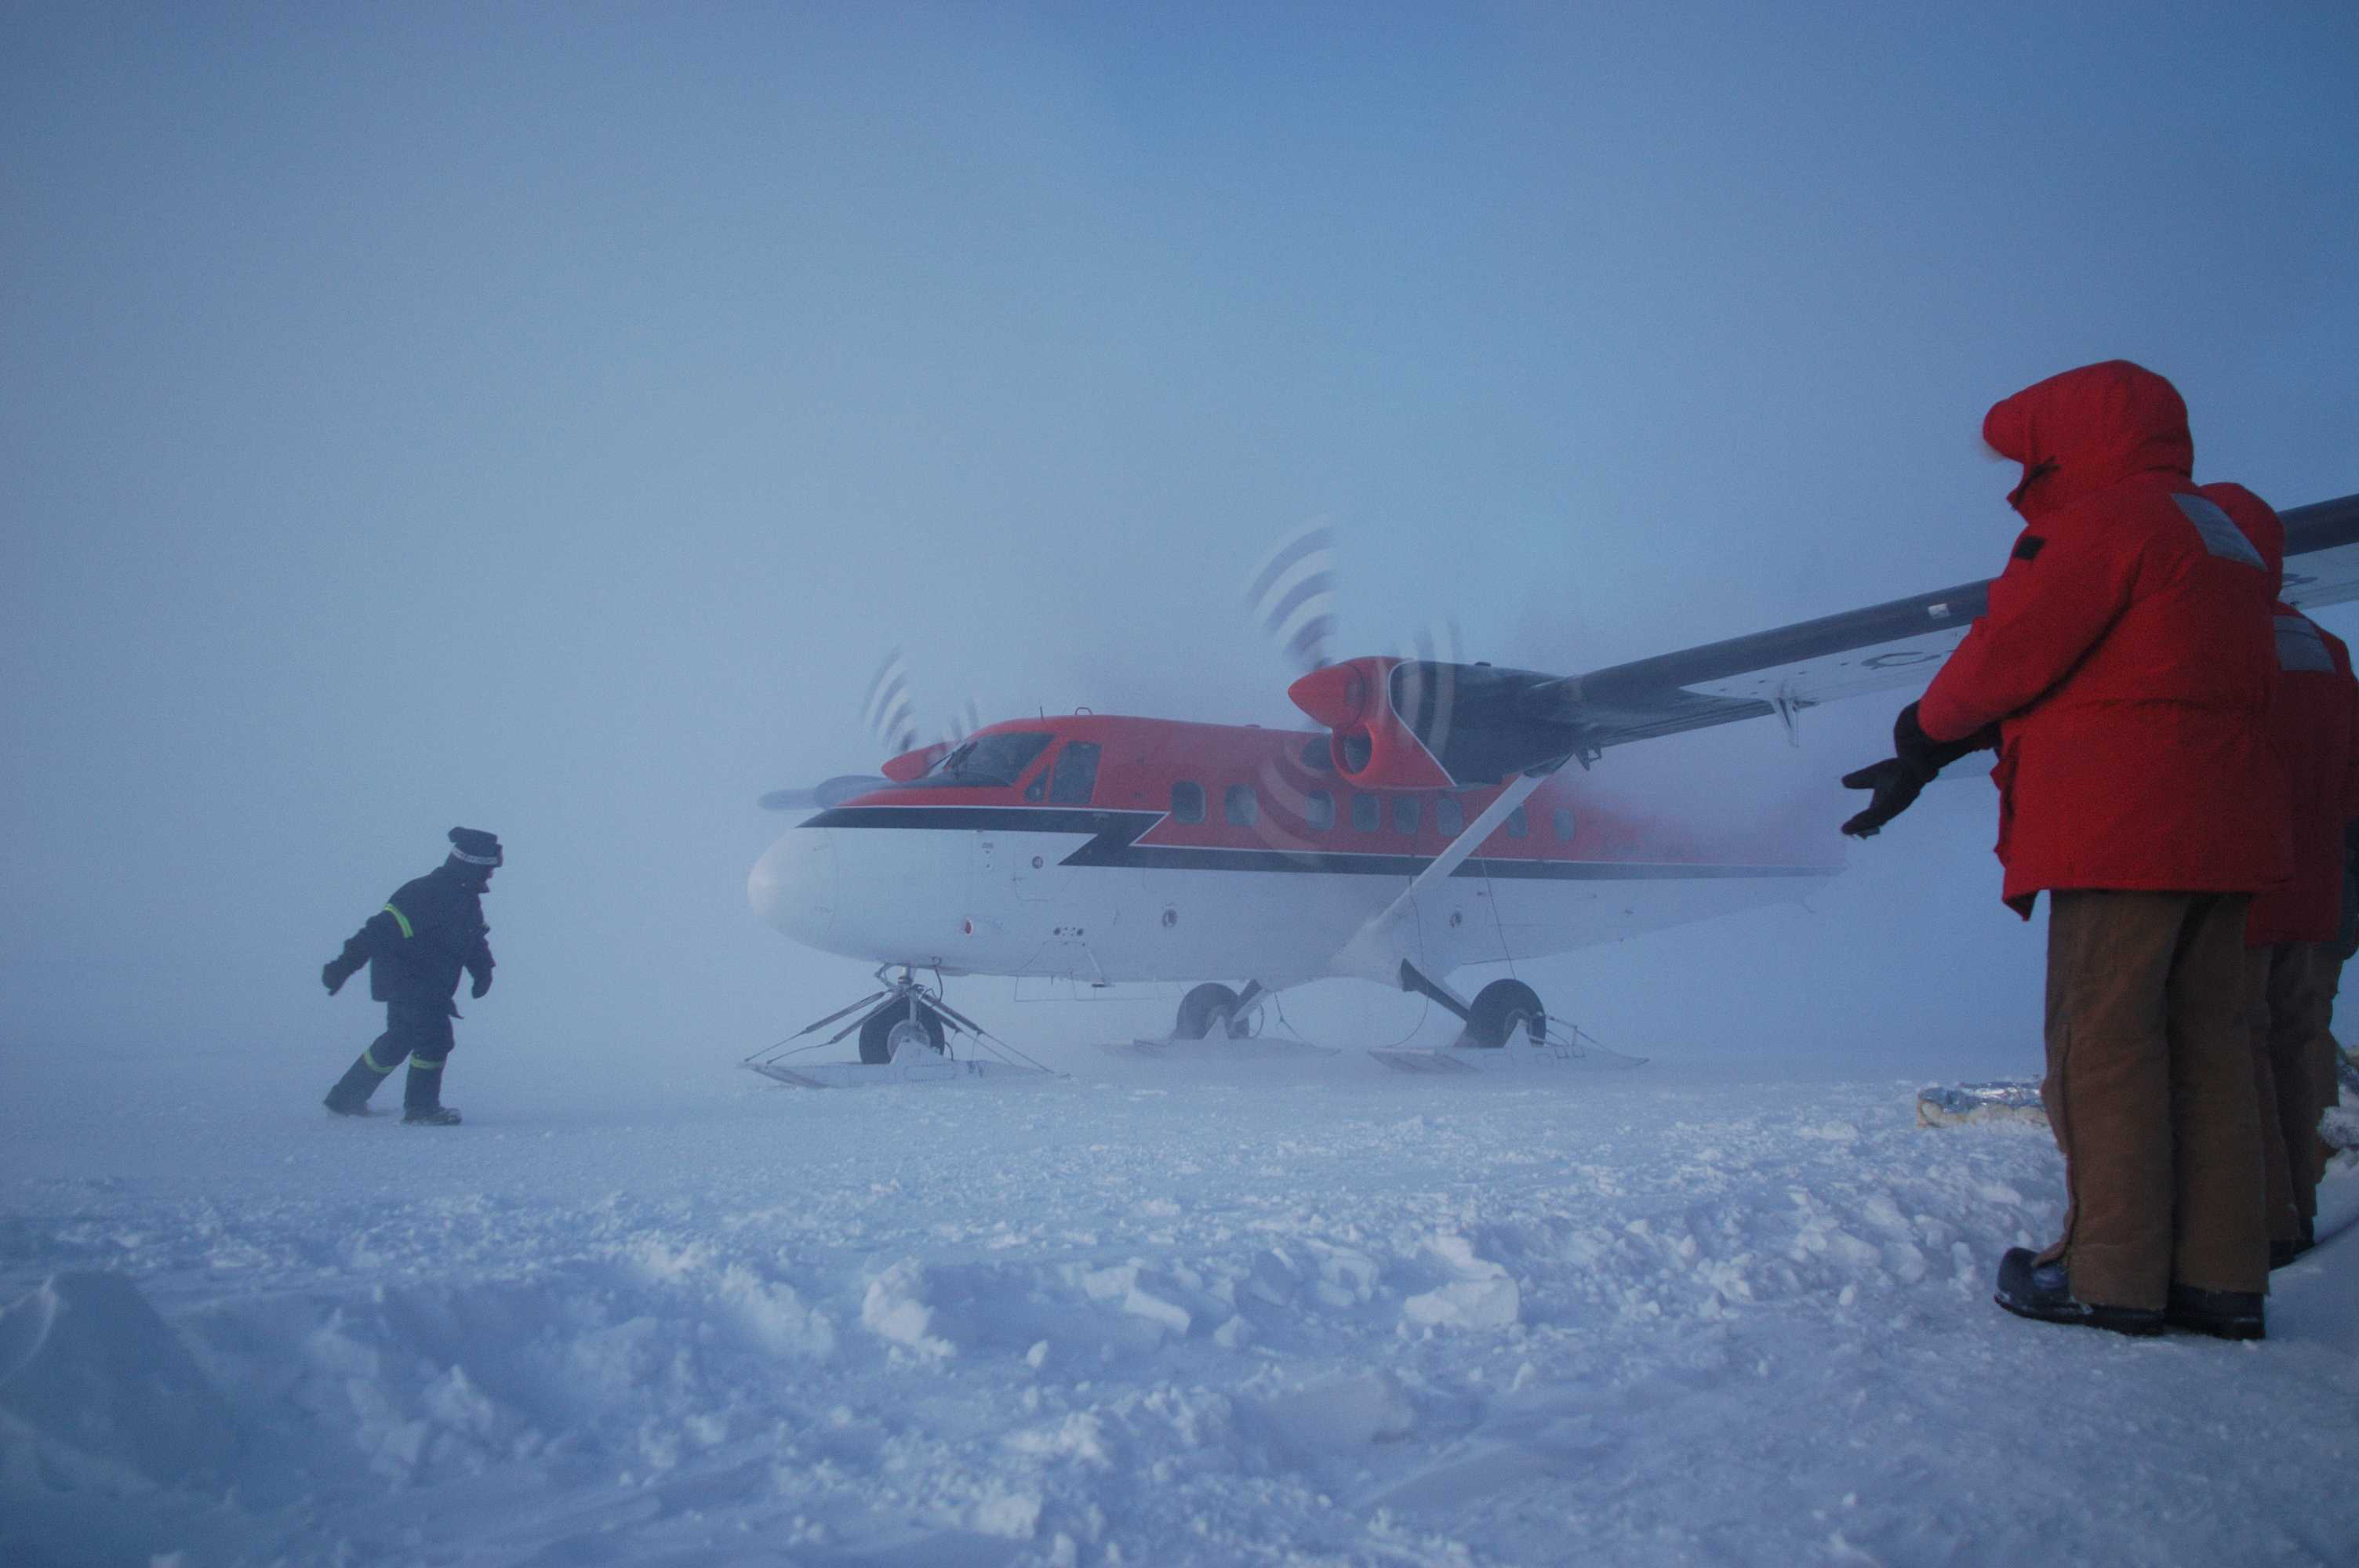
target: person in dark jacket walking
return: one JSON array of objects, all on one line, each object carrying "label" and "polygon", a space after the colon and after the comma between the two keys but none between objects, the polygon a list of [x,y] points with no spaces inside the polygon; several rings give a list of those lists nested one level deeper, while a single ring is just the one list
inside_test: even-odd
[{"label": "person in dark jacket walking", "polygon": [[404,1122],[444,1127],[460,1123],[459,1111],[440,1103],[442,1075],[454,1041],[451,1020],[460,1016],[452,1000],[462,969],[473,978],[472,996],[480,999],[491,989],[494,966],[480,901],[503,857],[498,838],[489,832],[456,827],[448,834],[452,849],[440,868],[404,884],[344,945],[341,954],[322,967],[321,979],[331,997],[364,965],[371,968],[371,997],[386,1004],[386,1029],[357,1059],[324,1098],[328,1110],[342,1116],[368,1115],[367,1102],[379,1083],[408,1058]]},{"label": "person in dark jacket walking", "polygon": [[1899,811],[1943,762],[1997,725],[2003,897],[2027,920],[2040,892],[2050,897],[2044,1098],[2065,1164],[2067,1207],[2061,1237],[2042,1252],[2011,1249],[1998,1270],[1996,1304],[2023,1317],[2151,1335],[2169,1325],[2234,1338],[2260,1337],[2267,1269],[2261,1138],[2246,1016],[2244,934],[2252,894],[2281,884],[2289,871],[2289,786],[2267,728],[2277,668],[2270,611],[2275,582],[2253,544],[2191,481],[2192,449],[2183,401],[2166,379],[2125,361],[2069,370],[1998,403],[1984,419],[1985,442],[2023,469],[2010,501],[2025,523],[1983,616],[1895,728],[1895,759],[1852,776],[1876,797],[1844,830],[1864,837]]}]

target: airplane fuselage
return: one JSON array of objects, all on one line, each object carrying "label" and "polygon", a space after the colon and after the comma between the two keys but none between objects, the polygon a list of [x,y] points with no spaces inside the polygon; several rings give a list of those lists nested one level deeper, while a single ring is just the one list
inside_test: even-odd
[{"label": "airplane fuselage", "polygon": [[1830,848],[1816,854],[1641,821],[1584,797],[1584,774],[1550,777],[1452,873],[1424,889],[1374,947],[1344,950],[1499,794],[1499,790],[1356,792],[1333,773],[1324,734],[1095,715],[993,725],[976,734],[984,766],[885,786],[814,815],[783,835],[753,868],[748,896],[764,919],[804,945],[870,962],[969,973],[1107,982],[1257,979],[1272,989],[1337,973],[1392,983],[1401,959],[1438,976],[1467,965],[1532,958],[1798,897],[1841,865]]}]

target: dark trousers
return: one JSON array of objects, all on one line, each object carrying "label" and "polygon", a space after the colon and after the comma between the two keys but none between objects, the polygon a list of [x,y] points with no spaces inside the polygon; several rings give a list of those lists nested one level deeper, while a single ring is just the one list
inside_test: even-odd
[{"label": "dark trousers", "polygon": [[389,1000],[386,1006],[386,1028],[353,1065],[330,1094],[334,1102],[354,1108],[364,1105],[379,1084],[407,1059],[411,1064],[405,1089],[405,1109],[438,1107],[444,1063],[455,1042],[449,1008]]},{"label": "dark trousers", "polygon": [[2068,1205],[2062,1235],[2042,1258],[2065,1260],[2074,1296],[2093,1304],[2161,1310],[2171,1283],[2220,1292],[2262,1292],[2267,1279],[2261,1139],[2249,1030],[2245,932],[2248,895],[2082,890],[2051,893],[2047,1005],[2047,1076],[2042,1093],[2066,1167]]},{"label": "dark trousers", "polygon": [[2330,944],[2299,943],[2252,948],[2248,954],[2253,1055],[2265,1161],[2267,1231],[2272,1242],[2293,1241],[2308,1232],[2315,1221],[2317,1186],[2323,1169],[2317,1124],[2336,1094],[2330,1022],[2342,962]]}]

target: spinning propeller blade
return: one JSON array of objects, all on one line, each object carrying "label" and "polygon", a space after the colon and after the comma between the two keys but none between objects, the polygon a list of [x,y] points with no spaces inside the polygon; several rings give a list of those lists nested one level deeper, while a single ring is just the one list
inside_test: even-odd
[{"label": "spinning propeller blade", "polygon": [[888,782],[882,774],[837,775],[808,788],[792,788],[771,791],[759,797],[758,804],[765,810],[829,809],[858,795],[883,785]]},{"label": "spinning propeller blade", "polygon": [[1248,579],[1244,600],[1259,627],[1299,674],[1321,668],[1331,662],[1335,624],[1334,530],[1325,523],[1315,523],[1280,544]]},{"label": "spinning propeller blade", "polygon": [[[920,749],[905,652],[897,646],[889,649],[871,681],[863,700],[863,719],[886,760],[904,758]],[[774,790],[759,797],[758,805],[765,810],[827,809],[892,782],[885,774],[839,774],[812,786]],[[957,746],[980,727],[979,707],[971,696],[955,714],[940,740],[931,744],[938,752]],[[911,774],[932,762],[930,755],[903,764]]]},{"label": "spinning propeller blade", "polygon": [[866,724],[887,757],[915,750],[918,744],[906,663],[901,647],[891,648],[873,678],[863,707]]}]

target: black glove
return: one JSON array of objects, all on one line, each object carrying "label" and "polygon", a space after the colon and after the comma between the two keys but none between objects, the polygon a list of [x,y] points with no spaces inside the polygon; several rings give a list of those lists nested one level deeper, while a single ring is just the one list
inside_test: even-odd
[{"label": "black glove", "polygon": [[1888,758],[1843,776],[1843,787],[1873,791],[1870,805],[1841,825],[1843,834],[1864,838],[1875,836],[1883,826],[1911,806],[1933,774],[1919,764],[1901,757]]},{"label": "black glove", "polygon": [[475,976],[471,989],[471,996],[475,999],[482,999],[492,987],[492,971],[486,968]]},{"label": "black glove", "polygon": [[322,983],[331,996],[336,995],[342,985],[360,966],[339,957],[323,965],[321,975]]},{"label": "black glove", "polygon": [[1845,822],[1841,830],[1846,835],[1862,838],[1872,837],[1886,823],[1911,806],[1921,791],[1945,766],[1973,752],[1995,747],[2000,740],[1995,725],[1955,741],[1935,741],[1921,729],[1914,701],[1897,714],[1894,728],[1894,757],[1843,776],[1844,787],[1874,791],[1869,806]]}]

